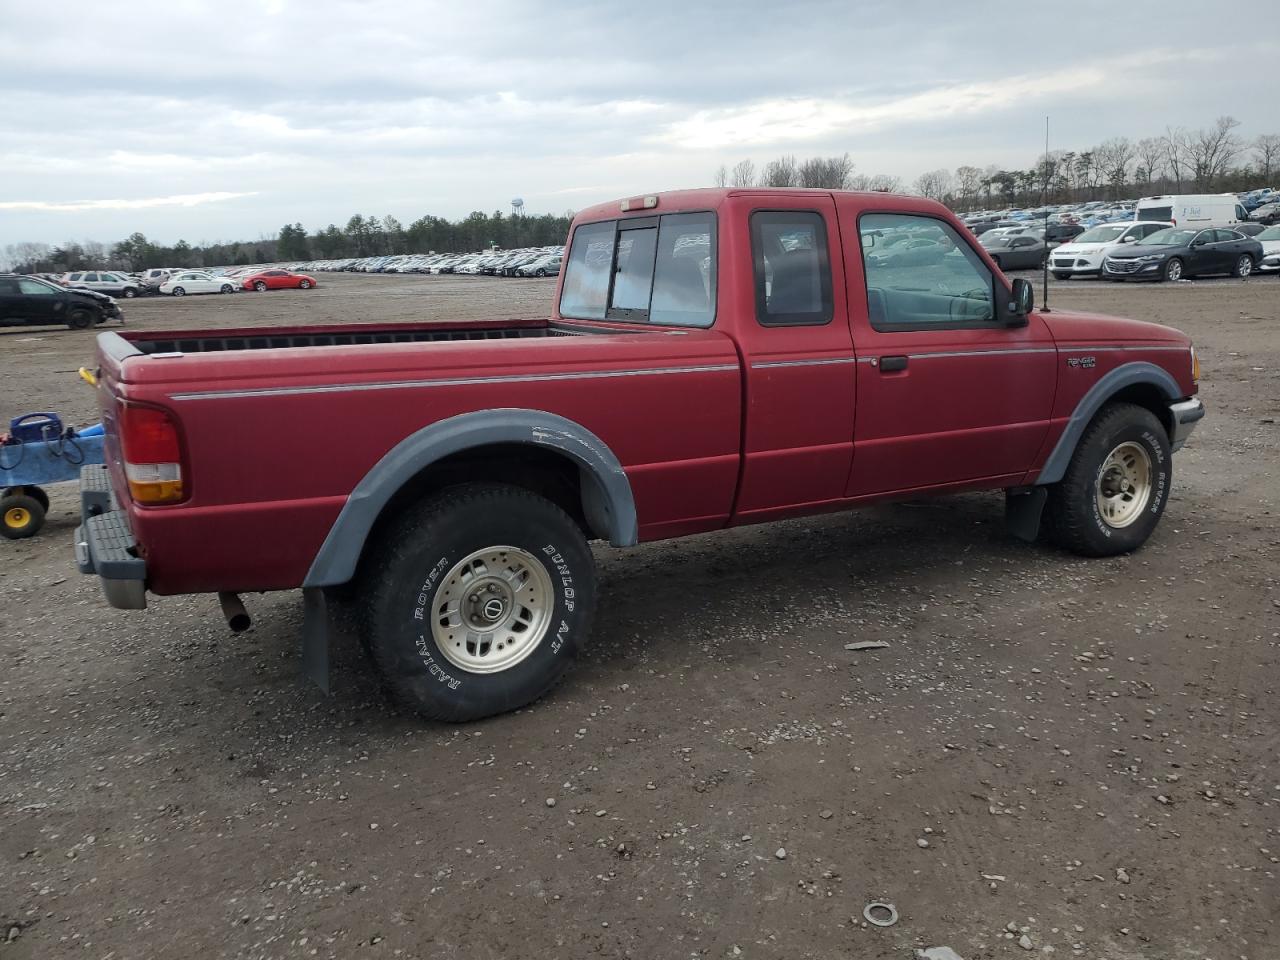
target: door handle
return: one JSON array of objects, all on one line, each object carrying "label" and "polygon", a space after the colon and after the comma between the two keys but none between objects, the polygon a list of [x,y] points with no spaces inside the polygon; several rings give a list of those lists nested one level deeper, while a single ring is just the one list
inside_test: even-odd
[{"label": "door handle", "polygon": [[908,364],[908,357],[904,355],[880,357],[879,367],[882,373],[900,371],[906,369]]}]

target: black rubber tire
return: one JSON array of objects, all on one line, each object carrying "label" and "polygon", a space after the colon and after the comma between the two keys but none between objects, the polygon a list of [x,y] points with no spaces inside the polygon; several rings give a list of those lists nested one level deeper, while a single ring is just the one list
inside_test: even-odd
[{"label": "black rubber tire", "polygon": [[229,294],[234,292],[234,287],[230,284],[223,284],[220,288],[220,294]]},{"label": "black rubber tire", "polygon": [[173,288],[172,295],[176,297],[180,297],[185,296],[186,292],[184,288],[180,286]]},{"label": "black rubber tire", "polygon": [[1185,279],[1187,276],[1185,266],[1180,258],[1174,257],[1167,261],[1164,266],[1159,272],[1159,280],[1163,282],[1171,279],[1169,274],[1170,268],[1176,262],[1182,271],[1178,279]]},{"label": "black rubber tire", "polygon": [[131,299],[138,296],[138,289],[131,287],[126,287],[123,291],[123,297]]},{"label": "black rubber tire", "polygon": [[[1134,404],[1116,402],[1104,406],[1084,431],[1061,481],[1051,486],[1046,508],[1049,532],[1060,546],[1082,556],[1097,557],[1128,553],[1142,546],[1154,530],[1164,511],[1172,484],[1172,452],[1165,428],[1152,412]],[[1103,463],[1113,449],[1129,440],[1145,446],[1152,468],[1152,493],[1143,513],[1127,527],[1113,528],[1104,521],[1097,507],[1096,486]]]},{"label": "black rubber tire", "polygon": [[540,268],[535,271],[535,276],[541,278],[545,278],[547,275],[546,269]]},{"label": "black rubber tire", "polygon": [[[23,494],[10,494],[0,497],[0,536],[13,540],[29,538],[35,535],[44,524],[46,509],[35,497]],[[23,511],[25,519],[21,524],[11,525],[9,521],[10,511]]]},{"label": "black rubber tire", "polygon": [[305,290],[311,288],[312,284],[309,280],[303,279],[299,284],[299,288]]},{"label": "black rubber tire", "polygon": [[[523,488],[493,484],[473,484],[452,488],[412,508],[373,550],[371,560],[361,572],[359,593],[365,605],[363,616],[371,655],[394,701],[404,709],[429,719],[453,722],[470,721],[522,707],[542,697],[566,674],[589,635],[595,602],[595,573],[591,554],[582,531],[566,513],[550,501]],[[426,622],[441,578],[470,552],[497,545],[522,548],[543,564],[552,579],[554,599],[549,625],[540,643],[528,656],[504,671],[489,674],[471,673],[452,664],[440,651]]]},{"label": "black rubber tire", "polygon": [[91,328],[94,323],[94,316],[89,310],[81,309],[75,309],[68,313],[66,323],[69,328],[77,330],[82,330]]},{"label": "black rubber tire", "polygon": [[1252,274],[1256,268],[1252,256],[1246,254],[1239,257],[1233,267],[1232,272],[1233,277],[1242,279],[1246,278]]},{"label": "black rubber tire", "polygon": [[263,281],[256,281],[253,285],[254,290],[258,292],[265,292],[267,289],[267,284]]},{"label": "black rubber tire", "polygon": [[1052,276],[1057,280],[1062,281],[1068,281],[1072,278],[1072,273],[1056,272],[1052,272]]}]

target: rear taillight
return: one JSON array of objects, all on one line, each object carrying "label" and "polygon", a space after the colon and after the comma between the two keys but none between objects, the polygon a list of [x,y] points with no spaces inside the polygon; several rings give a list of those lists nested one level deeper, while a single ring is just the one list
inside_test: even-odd
[{"label": "rear taillight", "polygon": [[183,470],[178,430],[174,418],[163,409],[127,403],[123,405],[120,420],[120,433],[125,473],[132,498],[136,503],[147,505],[174,503],[184,499]]}]

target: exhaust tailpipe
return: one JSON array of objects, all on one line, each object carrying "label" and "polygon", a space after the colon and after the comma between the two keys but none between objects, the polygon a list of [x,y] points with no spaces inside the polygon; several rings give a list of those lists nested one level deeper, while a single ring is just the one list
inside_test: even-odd
[{"label": "exhaust tailpipe", "polygon": [[231,631],[237,633],[246,631],[252,624],[251,618],[244,605],[237,594],[228,592],[220,592],[218,596],[219,603],[224,616]]}]

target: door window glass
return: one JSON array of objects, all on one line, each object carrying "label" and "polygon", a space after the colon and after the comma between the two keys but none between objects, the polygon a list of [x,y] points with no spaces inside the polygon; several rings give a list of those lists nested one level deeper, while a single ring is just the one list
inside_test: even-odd
[{"label": "door window glass", "polygon": [[822,325],[831,321],[833,314],[832,286],[825,219],[818,213],[811,211],[758,211],[750,217],[757,321],[766,326]]},{"label": "door window glass", "polygon": [[1243,236],[1234,231],[1220,229],[1215,231],[1217,242],[1228,242],[1243,239]]},{"label": "door window glass", "polygon": [[706,327],[713,322],[715,311],[715,281],[714,216],[709,213],[692,213],[662,216],[659,228],[652,300],[648,317],[653,323]]},{"label": "door window glass", "polygon": [[57,291],[50,287],[38,281],[25,278],[19,278],[18,283],[18,288],[22,294],[44,296],[51,295],[55,295]]},{"label": "door window glass", "polygon": [[[979,326],[995,322],[994,277],[970,245],[947,222],[920,215],[897,214],[865,214],[858,220],[866,275],[869,318],[874,329],[885,331]],[[896,252],[904,235],[931,242],[932,247],[912,249],[910,257]],[[1034,238],[1018,238],[1035,243]]]},{"label": "door window glass", "polygon": [[4,278],[0,278],[0,296],[7,295],[14,295],[18,293],[18,286],[15,280]]}]

